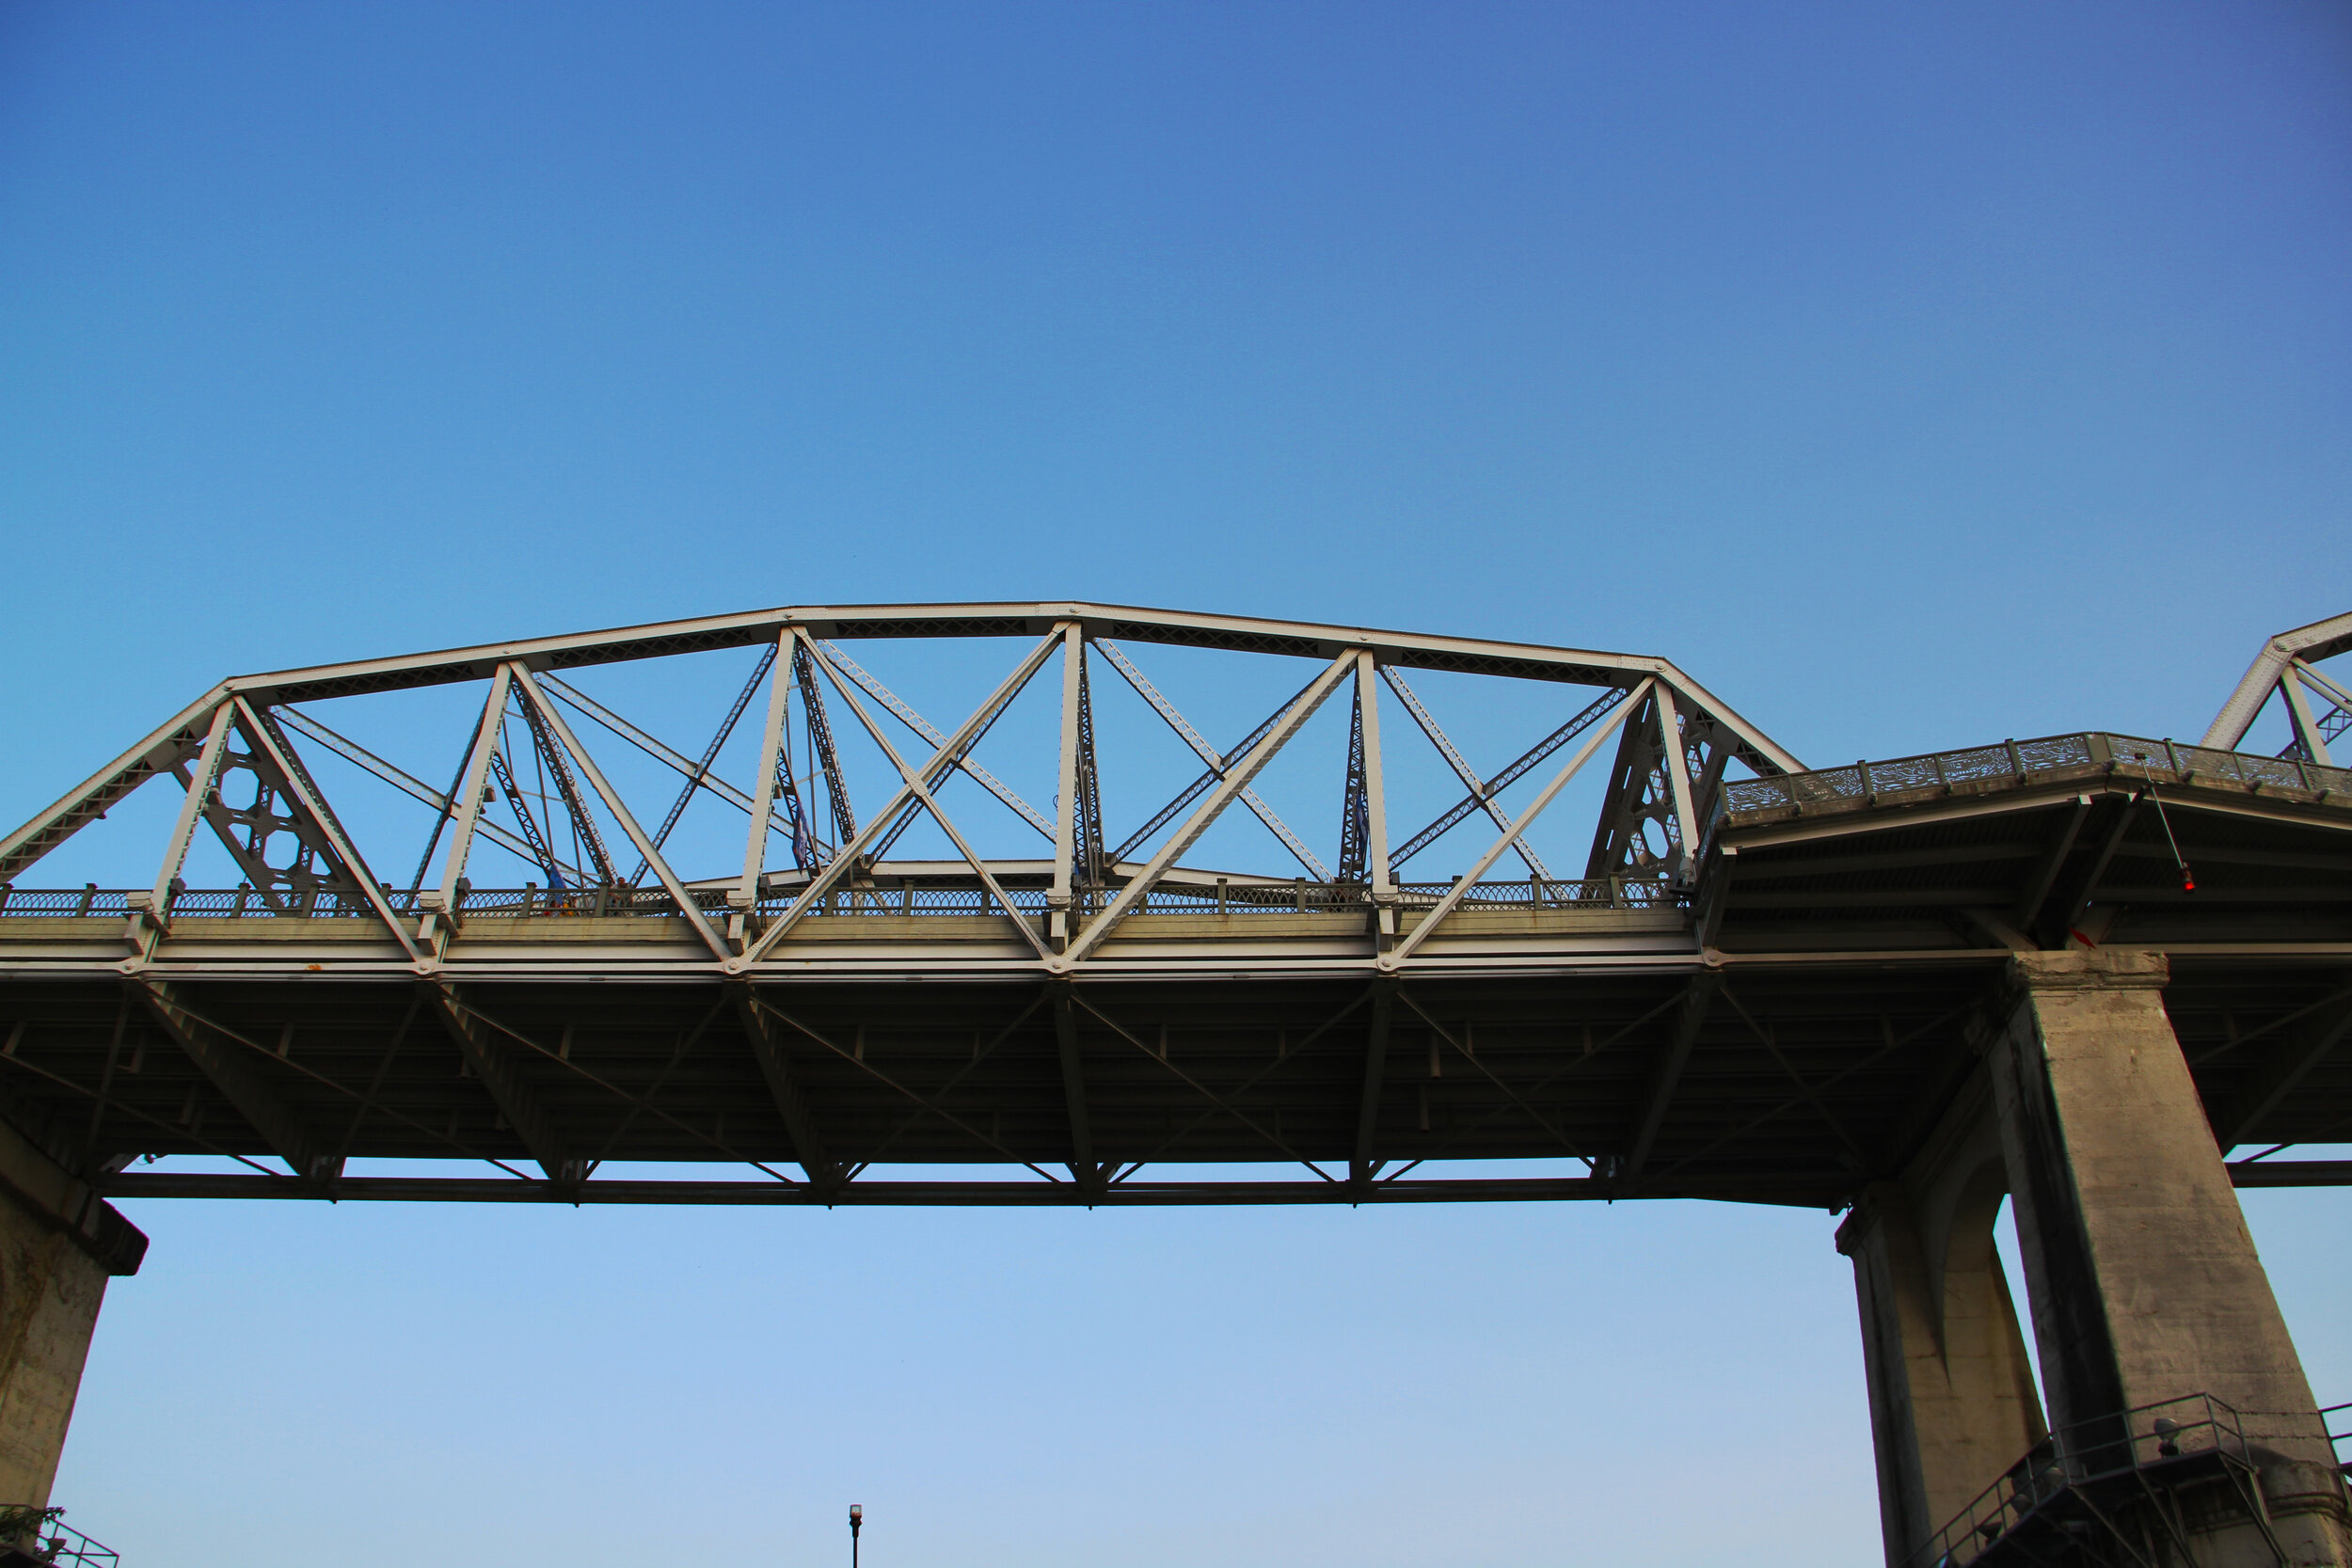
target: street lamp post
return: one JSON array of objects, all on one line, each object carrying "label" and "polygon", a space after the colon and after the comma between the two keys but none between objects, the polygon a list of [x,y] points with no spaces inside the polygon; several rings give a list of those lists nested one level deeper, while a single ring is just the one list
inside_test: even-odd
[{"label": "street lamp post", "polygon": [[858,1557],[858,1543],[863,1521],[863,1513],[862,1506],[854,1503],[850,1507],[849,1522],[852,1539],[852,1568],[857,1568]]}]

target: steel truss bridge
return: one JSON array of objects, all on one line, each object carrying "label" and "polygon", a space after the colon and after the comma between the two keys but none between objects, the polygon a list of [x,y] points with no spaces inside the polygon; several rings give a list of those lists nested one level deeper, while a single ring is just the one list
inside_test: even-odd
[{"label": "steel truss bridge", "polygon": [[[2352,1164],[2275,1156],[2352,1134],[2352,780],[2328,755],[2352,703],[2316,666],[2352,643],[2352,616],[2273,640],[2204,746],[2089,732],[1814,770],[1661,657],[1083,604],[791,608],[241,677],[217,685],[0,844],[0,1115],[104,1196],[693,1203],[1167,1204],[1695,1196],[1836,1208],[1908,1161],[1974,1063],[1979,1012],[2011,952],[2087,943],[2156,949],[2172,962],[2166,1000],[2239,1185],[2352,1180]],[[145,787],[173,803],[144,886],[41,888],[27,874]],[[1146,670],[1208,649],[1285,694],[1253,729],[1205,736]],[[679,746],[672,707],[632,720],[595,679],[638,660],[724,673],[699,709],[725,715],[706,746]],[[465,719],[407,763],[355,739],[372,707],[436,688],[462,688]],[[1109,701],[1162,728],[1186,766],[1134,821],[1107,821],[1103,800],[1143,799],[1127,745],[1095,743]],[[939,728],[870,671],[906,656],[985,673],[986,697]],[[1520,740],[1482,775],[1414,682],[1518,724]],[[1270,860],[1212,865],[1194,852],[1214,827],[1256,818]],[[2275,690],[2296,736],[2284,758],[2231,751]],[[1391,814],[1404,769],[1434,770],[1454,803],[1424,821]],[[1561,876],[1537,848],[1575,803],[1585,861]],[[715,811],[736,822],[738,850],[687,849],[679,822]],[[1306,764],[1322,804],[1268,797]],[[1415,878],[1440,839],[1466,871]],[[367,788],[416,813],[396,834]],[[191,887],[192,848],[229,872]]]}]

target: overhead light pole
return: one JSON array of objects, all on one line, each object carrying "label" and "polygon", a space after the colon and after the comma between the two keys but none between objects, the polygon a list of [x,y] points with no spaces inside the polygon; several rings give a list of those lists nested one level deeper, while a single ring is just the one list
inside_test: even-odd
[{"label": "overhead light pole", "polygon": [[853,1503],[850,1506],[849,1520],[852,1540],[852,1568],[857,1568],[858,1559],[858,1543],[863,1521],[863,1511],[861,1505]]}]

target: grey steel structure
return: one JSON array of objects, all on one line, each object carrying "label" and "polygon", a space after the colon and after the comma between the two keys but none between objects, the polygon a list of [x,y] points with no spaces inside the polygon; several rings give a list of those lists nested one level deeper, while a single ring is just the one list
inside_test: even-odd
[{"label": "grey steel structure", "polygon": [[[2214,1472],[2253,1498],[2277,1561],[2312,1561],[2280,1520],[2344,1522],[2299,1369],[2276,1318],[2230,1186],[2352,1184],[2352,1162],[2278,1156],[2352,1134],[2352,774],[2332,759],[2352,703],[2318,664],[2352,645],[2352,615],[2273,639],[2201,746],[2090,731],[1812,770],[1675,664],[1657,657],[1084,603],[790,608],[226,680],[0,843],[0,1143],[62,1184],[43,1211],[119,1272],[142,1244],[106,1196],[779,1204],[1175,1204],[1708,1197],[1844,1210],[1864,1308],[1890,1562],[1978,1555],[2180,1456],[2097,1435],[2193,1396],[2238,1457]],[[583,670],[730,648],[758,650],[717,732],[697,753],[580,688]],[[35,887],[38,862],[150,782],[178,802],[150,883],[131,889]],[[1223,748],[1186,719],[1148,668],[1170,645],[1288,665],[1283,702]],[[336,716],[371,697],[440,685],[478,692],[446,787],[348,737]],[[977,707],[936,727],[845,647],[957,638],[1001,671]],[[1189,783],[1135,823],[1104,819],[1125,757],[1098,744],[1100,701],[1131,692],[1198,764]],[[2121,1283],[2191,1255],[2217,1305],[2178,1309],[2261,1341],[2259,1351],[2149,1349]],[[1492,682],[1526,718],[1511,760],[1483,777],[1414,682],[1429,671]],[[1259,788],[1320,710],[1346,712],[1344,751],[1325,759],[1335,834],[1295,829]],[[2018,1192],[2052,1410],[2034,1402],[1989,1229],[2003,1191]],[[366,842],[321,780],[326,758],[427,808],[426,842]],[[672,832],[698,799],[742,813],[741,856],[689,864]],[[1455,802],[1425,822],[1390,811],[1401,747],[1443,765]],[[1596,802],[1581,875],[1558,877],[1528,830],[1587,795]],[[1259,820],[1283,862],[1211,866],[1193,852],[1222,816]],[[2108,1194],[2161,1186],[2185,1169],[2204,1186],[2106,1241]],[[998,722],[1028,690],[1057,705],[1045,754],[1019,757]],[[2271,693],[2287,703],[2294,742],[2280,757],[2233,751]],[[1025,856],[984,853],[951,784],[1035,845]],[[222,847],[239,885],[189,888],[181,874],[199,834]],[[1415,858],[1459,828],[1476,835],[1466,871],[1416,880]],[[660,799],[615,784],[615,747],[671,770]],[[2116,1088],[2068,1074],[2175,1057],[2173,1078]],[[485,840],[536,873],[500,888],[469,877]],[[142,1156],[219,1155],[241,1170],[147,1169]],[[891,853],[923,818],[950,858]],[[1991,1326],[1983,1354],[1955,1350],[1959,1323]],[[888,772],[860,793],[853,747]],[[1002,777],[1052,780],[1041,808]],[[1552,1162],[1486,1176],[1463,1161]]]},{"label": "grey steel structure", "polygon": [[[1654,657],[1082,604],[786,609],[225,680],[0,844],[0,1015],[9,1031],[0,1079],[19,1117],[116,1194],[592,1201],[1115,1203],[1709,1196],[1837,1207],[1919,1135],[1963,1062],[1969,1001],[2020,941],[2141,936],[2185,960],[2175,1006],[2235,1143],[2307,1141],[2352,1112],[2352,1076],[2292,1098],[2250,1087],[2263,1045],[2344,985],[2349,780],[2319,764],[2274,767],[2104,736],[2066,736],[1815,773],[1671,662]],[[580,692],[565,675],[594,666],[741,645],[764,654],[722,728],[765,721],[758,765],[733,780]],[[327,727],[305,705],[445,683],[485,691],[458,780],[438,791]],[[1117,845],[1100,816],[1093,687],[1132,686],[1201,758],[1194,784]],[[1126,650],[1160,643],[1231,649],[1296,666],[1297,694],[1223,754],[1194,730]],[[150,886],[119,892],[28,886],[38,859],[150,780],[183,800]],[[1003,679],[949,734],[933,728],[840,647],[854,639],[1006,639]],[[1249,786],[1318,707],[1352,708],[1350,760],[1332,783],[1343,864],[1329,871]],[[1516,681],[1534,714],[1525,752],[1482,780],[1407,682],[1424,669]],[[404,888],[415,844],[357,845],[310,764],[331,752],[434,805],[433,847]],[[1060,696],[1055,805],[1032,807],[979,762],[992,721],[1035,682]],[[1524,830],[1585,767],[1609,769],[1582,877],[1562,880],[1529,851]],[[1459,775],[1461,802],[1429,825],[1391,823],[1382,775],[1401,723]],[[697,789],[748,814],[740,866],[672,865],[661,840]],[[1029,825],[1035,858],[985,860],[936,794],[961,770]],[[1232,809],[1255,812],[1298,863],[1217,873],[1184,859],[1207,826]],[[662,825],[614,789],[587,736],[660,757],[684,790]],[[1407,881],[1398,864],[1464,817],[1488,823],[1470,869],[1446,881]],[[886,796],[852,801],[833,732],[866,734],[899,773]],[[490,836],[547,871],[544,888],[473,888],[473,846]],[[1424,1161],[1573,1160],[1560,1176],[1415,1180]],[[598,1180],[604,1161],[733,1163],[739,1180]],[[179,885],[196,834],[214,834],[245,875],[236,890]],[[957,862],[892,862],[886,851],[918,813],[962,848]],[[243,1160],[248,1175],[141,1173],[132,1157],[209,1152]],[[480,1175],[345,1176],[367,1156],[475,1162]],[[875,1164],[1001,1164],[1014,1179],[865,1180]],[[2192,900],[2172,878],[2167,827],[2205,878]],[[2337,1168],[2269,1164],[2243,1180],[2339,1180]],[[805,780],[778,759],[796,729],[820,763]],[[1496,799],[1519,778],[1542,784],[1515,817]],[[514,776],[535,768],[550,783],[538,812]],[[2146,803],[2152,784],[2172,788],[2167,825]]]}]

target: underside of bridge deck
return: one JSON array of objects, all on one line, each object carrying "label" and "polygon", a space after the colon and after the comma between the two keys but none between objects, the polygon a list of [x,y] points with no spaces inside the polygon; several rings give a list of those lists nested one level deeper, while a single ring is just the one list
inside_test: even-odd
[{"label": "underside of bridge deck", "polygon": [[[56,1354],[19,1379],[48,1402],[18,1468],[45,1485],[104,1271],[135,1267],[138,1239],[103,1196],[598,1203],[1119,1205],[1708,1198],[1844,1210],[1867,1344],[1889,1564],[1995,1560],[2042,1529],[2069,1564],[2109,1561],[2061,1529],[2118,1475],[2193,1460],[2250,1498],[2147,1482],[2188,1561],[2352,1562],[2343,1485],[2231,1185],[2352,1184],[2352,1162],[2291,1156],[2352,1133],[2352,776],[2326,752],[2352,720],[2311,661],[2352,645],[2352,619],[2285,637],[2249,676],[2298,703],[2292,750],[2276,757],[2090,732],[1811,771],[1668,660],[1087,604],[782,610],[229,680],[0,843],[0,1126],[28,1174],[12,1188],[25,1239],[77,1237]],[[599,666],[735,651],[750,670],[698,762],[573,684]],[[1019,657],[954,730],[933,726],[841,646],[858,639],[956,640]],[[24,873],[152,781],[177,816],[151,887],[35,888]],[[1273,713],[1220,752],[1120,643],[1276,662]],[[446,791],[329,725],[357,704],[453,685],[483,692]],[[1411,678],[1511,683],[1534,745],[1482,779]],[[1115,688],[1183,745],[1139,796],[1168,802],[1114,843],[1104,791],[1137,742],[1097,751],[1098,694]],[[384,880],[323,780],[326,762],[429,808],[410,885]],[[1295,829],[1255,786],[1329,703],[1337,847]],[[1555,876],[1534,830],[1590,762],[1597,806],[1581,877]],[[2012,1196],[2049,1409],[2037,1401],[1991,1227]],[[742,861],[687,865],[671,832],[694,806],[741,814]],[[1256,818],[1295,865],[1212,862],[1199,847],[1227,808]],[[982,768],[974,749],[1033,683],[1045,755]],[[670,809],[630,788],[581,739],[593,724],[655,764]],[[1415,799],[1455,802],[1410,833],[1389,827],[1406,749],[1435,775]],[[1405,863],[1442,842],[1470,863],[1444,879],[1407,881]],[[952,784],[1016,841],[978,842]],[[187,885],[204,832],[227,879]],[[2260,701],[2248,697],[2217,728],[2236,745]]]}]

